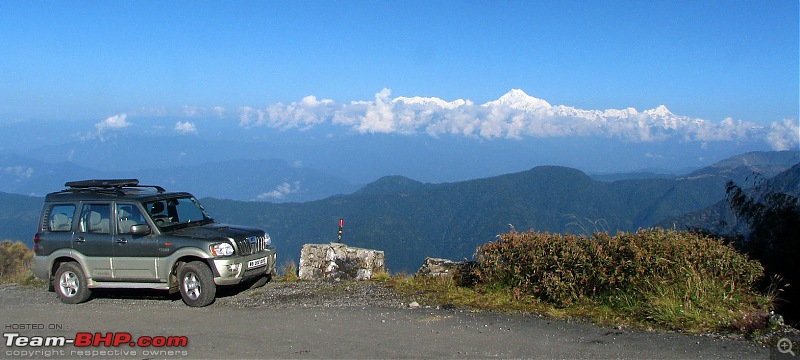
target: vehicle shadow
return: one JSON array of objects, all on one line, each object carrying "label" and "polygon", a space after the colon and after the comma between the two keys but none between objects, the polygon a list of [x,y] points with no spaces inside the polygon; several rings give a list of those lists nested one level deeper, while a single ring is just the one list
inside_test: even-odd
[{"label": "vehicle shadow", "polygon": [[[176,301],[182,301],[180,292],[170,293],[164,290],[144,289],[93,289],[90,301],[97,299],[115,299],[138,300],[160,300],[173,302]],[[250,289],[248,286],[236,285],[238,286],[218,286],[216,292],[216,299],[231,297],[237,295]]]}]

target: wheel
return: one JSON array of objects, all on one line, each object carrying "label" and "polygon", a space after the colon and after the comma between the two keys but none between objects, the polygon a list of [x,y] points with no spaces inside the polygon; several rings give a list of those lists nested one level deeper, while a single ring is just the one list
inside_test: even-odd
[{"label": "wheel", "polygon": [[262,287],[268,283],[271,279],[271,274],[266,274],[264,275],[259,277],[254,281],[250,282],[247,288],[249,289],[253,289],[257,288]]},{"label": "wheel", "polygon": [[60,265],[56,272],[55,277],[56,283],[54,287],[59,298],[63,303],[72,304],[80,303],[88,300],[91,295],[91,291],[87,286],[87,280],[80,266],[74,262],[68,262]]},{"label": "wheel", "polygon": [[205,263],[198,261],[193,261],[186,264],[180,268],[178,274],[180,291],[184,303],[190,306],[197,307],[207,306],[215,301],[216,285],[213,280],[213,275],[209,267]]}]

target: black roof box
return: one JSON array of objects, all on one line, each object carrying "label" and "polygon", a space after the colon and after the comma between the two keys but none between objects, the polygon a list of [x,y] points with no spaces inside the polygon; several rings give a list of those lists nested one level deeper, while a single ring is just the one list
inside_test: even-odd
[{"label": "black roof box", "polygon": [[136,179],[108,179],[106,180],[89,180],[73,181],[65,183],[65,186],[71,188],[75,189],[94,188],[110,188],[133,187],[138,186],[140,180]]}]

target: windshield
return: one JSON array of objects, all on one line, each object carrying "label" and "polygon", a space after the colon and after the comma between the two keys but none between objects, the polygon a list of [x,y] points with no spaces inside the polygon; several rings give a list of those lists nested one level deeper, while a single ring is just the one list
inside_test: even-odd
[{"label": "windshield", "polygon": [[148,213],[153,221],[160,230],[173,230],[193,225],[200,225],[214,221],[207,214],[201,204],[193,197],[183,197],[181,198],[172,198],[149,202],[144,203]]}]

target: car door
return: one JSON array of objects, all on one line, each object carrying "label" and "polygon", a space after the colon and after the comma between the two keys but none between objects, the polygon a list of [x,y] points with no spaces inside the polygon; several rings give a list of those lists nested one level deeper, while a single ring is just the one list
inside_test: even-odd
[{"label": "car door", "polygon": [[87,275],[95,280],[106,281],[113,279],[111,260],[114,252],[111,228],[111,203],[96,203],[85,203],[82,205],[78,228],[73,237],[73,250],[78,252],[83,255],[84,261],[87,268]]},{"label": "car door", "polygon": [[157,260],[159,253],[158,238],[147,234],[133,234],[130,228],[134,225],[149,225],[140,207],[134,203],[116,203],[114,220],[115,226],[113,267],[115,280],[122,281],[153,282],[158,281]]},{"label": "car door", "polygon": [[47,208],[43,223],[40,226],[40,235],[43,241],[38,244],[42,255],[48,255],[59,249],[68,249],[73,247],[73,243],[75,236],[73,229],[74,220],[76,216],[78,207],[75,203],[54,203]]}]

